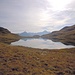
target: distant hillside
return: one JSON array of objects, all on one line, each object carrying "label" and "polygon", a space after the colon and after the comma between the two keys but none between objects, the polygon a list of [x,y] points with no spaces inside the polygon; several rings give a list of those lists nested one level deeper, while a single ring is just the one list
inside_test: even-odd
[{"label": "distant hillside", "polygon": [[58,31],[55,31],[49,34],[44,35],[41,37],[45,38],[52,39],[57,39],[62,42],[66,44],[71,44],[71,42],[74,46],[75,44],[75,25],[71,26],[69,26],[65,27]]},{"label": "distant hillside", "polygon": [[34,33],[30,33],[29,31],[29,33],[25,31],[25,32],[18,34],[21,36],[33,36],[38,35],[41,36],[49,33],[51,32],[46,31]]},{"label": "distant hillside", "polygon": [[8,29],[1,27],[0,28],[0,42],[11,44],[9,43],[19,40],[20,36],[16,34],[11,33]]}]

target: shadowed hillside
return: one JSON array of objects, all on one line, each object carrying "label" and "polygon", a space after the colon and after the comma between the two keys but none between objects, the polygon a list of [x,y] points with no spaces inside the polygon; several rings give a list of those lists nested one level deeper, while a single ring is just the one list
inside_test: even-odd
[{"label": "shadowed hillside", "polygon": [[2,27],[0,27],[0,36],[1,34],[5,34],[12,33],[10,31]]},{"label": "shadowed hillside", "polygon": [[2,42],[10,44],[12,42],[16,41],[20,39],[20,38],[21,37],[16,34],[11,33],[9,30],[2,27],[0,27],[0,42]]},{"label": "shadowed hillside", "polygon": [[44,35],[41,37],[51,39],[56,39],[61,42],[65,44],[71,44],[75,45],[75,25],[71,26],[69,26],[65,27],[58,31],[55,31],[49,34]]}]

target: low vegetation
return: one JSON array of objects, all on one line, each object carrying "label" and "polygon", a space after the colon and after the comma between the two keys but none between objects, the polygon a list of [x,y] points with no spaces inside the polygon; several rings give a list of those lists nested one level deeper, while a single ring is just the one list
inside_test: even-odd
[{"label": "low vegetation", "polygon": [[36,49],[24,47],[18,46],[12,46],[2,43],[0,43],[0,75],[75,75],[75,48],[70,49],[56,50],[46,50]]},{"label": "low vegetation", "polygon": [[12,34],[7,34],[3,35],[5,34],[0,35],[0,39],[4,38],[2,39],[4,40],[0,40],[0,75],[75,75],[75,48],[67,49],[56,50],[40,49],[29,48],[20,46],[12,46],[8,44],[12,40],[14,41],[19,39],[20,37],[11,33]]},{"label": "low vegetation", "polygon": [[2,42],[10,44],[12,42],[19,40],[21,37],[16,34],[11,33],[10,31],[2,27],[0,27],[0,42]]},{"label": "low vegetation", "polygon": [[11,44],[11,42],[18,41],[21,37],[15,34],[5,34],[3,35],[4,34],[0,35],[0,42],[5,42],[3,43]]}]

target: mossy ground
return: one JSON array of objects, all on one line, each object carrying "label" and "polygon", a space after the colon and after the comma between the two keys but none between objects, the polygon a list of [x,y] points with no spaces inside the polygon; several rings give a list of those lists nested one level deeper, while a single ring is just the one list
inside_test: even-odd
[{"label": "mossy ground", "polygon": [[0,75],[75,75],[75,48],[69,49],[55,50],[37,49],[24,47],[18,46],[12,46],[2,43],[0,43]]}]

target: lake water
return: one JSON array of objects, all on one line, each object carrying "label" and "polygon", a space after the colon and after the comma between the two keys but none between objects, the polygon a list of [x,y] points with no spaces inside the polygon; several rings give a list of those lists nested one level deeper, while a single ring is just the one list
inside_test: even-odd
[{"label": "lake water", "polygon": [[22,46],[35,48],[46,49],[57,49],[70,48],[75,47],[71,45],[66,45],[60,42],[53,42],[52,40],[39,38],[26,38],[22,39],[18,40],[20,41],[12,42],[11,45],[17,45]]}]

